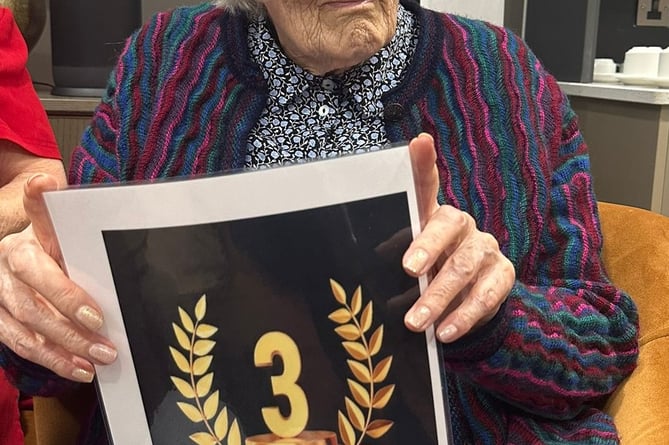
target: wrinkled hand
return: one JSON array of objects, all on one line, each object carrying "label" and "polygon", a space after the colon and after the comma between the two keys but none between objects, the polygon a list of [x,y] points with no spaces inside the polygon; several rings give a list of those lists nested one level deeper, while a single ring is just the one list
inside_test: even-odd
[{"label": "wrinkled hand", "polygon": [[403,258],[403,267],[410,274],[417,277],[432,271],[434,275],[429,285],[405,316],[405,323],[410,330],[423,331],[434,323],[437,338],[443,342],[451,342],[491,320],[504,302],[515,281],[515,273],[513,265],[500,251],[498,243],[492,235],[479,231],[474,220],[469,214],[447,205],[438,206],[437,199],[439,180],[436,164],[436,154],[432,137],[426,134],[422,134],[411,141],[410,146],[422,230],[406,251]]},{"label": "wrinkled hand", "polygon": [[116,359],[116,351],[110,341],[97,333],[104,321],[99,307],[90,296],[67,277],[61,267],[62,262],[54,231],[41,192],[57,189],[57,181],[52,177],[45,175],[36,175],[27,181],[24,191],[24,206],[31,223],[24,231],[7,237],[0,241],[0,341],[21,357],[50,369],[62,377],[77,381],[90,382],[95,374],[93,364],[109,364]]}]

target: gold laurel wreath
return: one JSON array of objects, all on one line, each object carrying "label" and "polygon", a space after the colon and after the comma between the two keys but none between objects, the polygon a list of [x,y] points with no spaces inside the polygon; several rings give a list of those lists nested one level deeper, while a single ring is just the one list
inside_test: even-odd
[{"label": "gold laurel wreath", "polygon": [[206,295],[202,295],[194,307],[194,321],[188,313],[179,306],[178,311],[181,324],[172,323],[175,336],[178,344],[185,352],[187,356],[171,345],[169,349],[175,364],[179,370],[188,376],[188,380],[173,376],[170,377],[176,388],[182,396],[192,402],[177,402],[178,406],[190,421],[194,423],[204,422],[205,431],[192,434],[188,437],[198,445],[242,445],[241,432],[237,420],[234,416],[230,425],[229,420],[230,415],[225,405],[219,412],[219,390],[211,393],[214,373],[208,371],[213,359],[212,351],[216,342],[209,339],[218,331],[217,327],[202,322],[206,313]]},{"label": "gold laurel wreath", "polygon": [[[331,313],[328,318],[339,325],[334,331],[343,339],[342,345],[350,357],[347,363],[355,379],[346,379],[352,398],[345,397],[346,414],[338,410],[338,426],[340,435],[345,445],[359,445],[366,435],[376,440],[386,434],[395,423],[384,419],[372,420],[373,409],[383,409],[389,402],[396,386],[392,384],[377,388],[388,376],[393,358],[391,354],[374,364],[372,358],[378,354],[383,342],[384,325],[382,324],[376,329],[368,340],[366,335],[373,323],[373,306],[371,301],[362,309],[362,291],[360,286],[355,290],[349,305],[345,289],[337,282],[330,278],[330,284],[334,297],[343,307]],[[356,430],[361,433],[357,438]]]}]

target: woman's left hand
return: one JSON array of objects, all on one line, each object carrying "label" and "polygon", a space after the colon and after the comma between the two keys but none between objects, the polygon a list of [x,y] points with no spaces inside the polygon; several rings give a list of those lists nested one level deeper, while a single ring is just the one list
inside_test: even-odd
[{"label": "woman's left hand", "polygon": [[515,271],[511,262],[501,252],[497,241],[491,234],[479,231],[472,216],[449,205],[438,205],[437,198],[439,179],[436,164],[436,153],[432,137],[427,134],[422,134],[410,141],[410,145],[422,230],[409,247],[403,257],[403,267],[410,274],[417,277],[432,271],[433,277],[427,288],[405,315],[405,323],[410,330],[423,331],[434,323],[437,338],[443,342],[452,342],[491,320],[499,310],[515,282]]}]

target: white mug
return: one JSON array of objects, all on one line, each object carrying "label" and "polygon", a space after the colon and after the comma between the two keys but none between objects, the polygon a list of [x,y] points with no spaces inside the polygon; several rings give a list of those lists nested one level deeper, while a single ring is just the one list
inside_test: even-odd
[{"label": "white mug", "polygon": [[614,74],[616,71],[616,64],[614,60],[610,58],[595,58],[594,61],[594,65],[593,74]]},{"label": "white mug", "polygon": [[624,74],[629,75],[647,77],[658,77],[659,69],[660,54],[662,50],[660,47],[644,47],[638,46],[630,49],[626,52],[623,67]]}]

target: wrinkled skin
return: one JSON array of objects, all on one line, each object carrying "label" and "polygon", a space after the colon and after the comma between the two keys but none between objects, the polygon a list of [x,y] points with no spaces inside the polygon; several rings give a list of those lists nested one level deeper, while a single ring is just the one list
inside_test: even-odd
[{"label": "wrinkled skin", "polygon": [[0,240],[8,234],[17,232],[25,228],[28,224],[28,220],[24,210],[22,200],[24,184],[29,178],[38,173],[47,173],[53,175],[59,184],[65,185],[66,181],[62,162],[58,159],[50,159],[36,156],[8,140],[0,139]]},{"label": "wrinkled skin", "polygon": [[396,31],[398,0],[263,0],[267,14],[274,25],[283,50],[296,64],[316,75],[344,71],[365,61],[387,44]]}]

